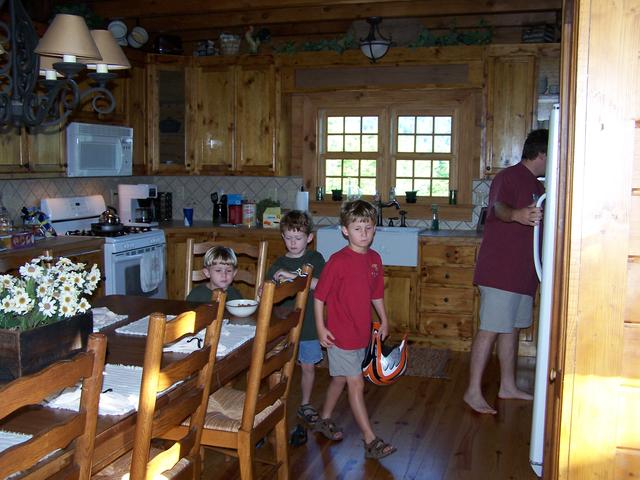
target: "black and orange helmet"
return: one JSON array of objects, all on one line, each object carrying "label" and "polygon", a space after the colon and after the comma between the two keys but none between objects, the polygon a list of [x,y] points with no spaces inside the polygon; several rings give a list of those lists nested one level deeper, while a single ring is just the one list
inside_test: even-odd
[{"label": "black and orange helmet", "polygon": [[397,380],[406,370],[408,363],[407,335],[405,334],[400,344],[393,347],[386,346],[379,336],[380,324],[374,321],[373,325],[371,339],[367,348],[362,365],[363,376],[376,385],[389,385]]}]

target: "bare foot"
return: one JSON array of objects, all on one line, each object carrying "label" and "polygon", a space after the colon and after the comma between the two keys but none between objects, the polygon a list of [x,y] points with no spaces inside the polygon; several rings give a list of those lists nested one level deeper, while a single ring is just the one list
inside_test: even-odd
[{"label": "bare foot", "polygon": [[510,389],[506,389],[500,388],[498,395],[499,399],[516,399],[532,401],[534,396],[530,394],[517,388]]},{"label": "bare foot", "polygon": [[468,406],[472,409],[478,413],[483,414],[487,414],[494,415],[498,413],[494,408],[490,406],[481,394],[475,395],[467,391],[464,396],[463,399]]}]

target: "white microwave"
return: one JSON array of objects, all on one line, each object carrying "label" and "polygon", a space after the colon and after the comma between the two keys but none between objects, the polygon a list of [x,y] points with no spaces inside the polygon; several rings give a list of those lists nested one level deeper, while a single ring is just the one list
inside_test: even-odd
[{"label": "white microwave", "polygon": [[66,133],[67,145],[67,176],[74,177],[119,176],[132,176],[133,129],[128,127],[108,125],[72,122],[68,125]]}]

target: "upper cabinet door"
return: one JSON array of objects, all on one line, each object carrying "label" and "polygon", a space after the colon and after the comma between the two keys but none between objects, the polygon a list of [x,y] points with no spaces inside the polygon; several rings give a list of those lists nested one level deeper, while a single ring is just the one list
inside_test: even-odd
[{"label": "upper cabinet door", "polygon": [[186,123],[188,118],[187,107],[187,69],[185,65],[187,60],[182,57],[164,58],[158,55],[155,61],[149,66],[147,79],[148,91],[148,110],[149,114],[147,135],[148,143],[148,165],[152,166],[152,173],[179,174],[188,173],[192,168],[191,160],[186,155],[187,133]]},{"label": "upper cabinet door", "polygon": [[17,129],[12,129],[7,132],[0,134],[0,173],[27,173],[29,165],[25,145],[25,137]]},{"label": "upper cabinet door", "polygon": [[273,175],[275,171],[275,165],[277,150],[277,125],[279,101],[275,67],[271,65],[248,66],[244,65],[238,67],[237,73],[236,126],[236,152],[237,170],[243,174],[252,175]]},{"label": "upper cabinet door", "polygon": [[29,163],[29,169],[34,172],[66,172],[66,126],[52,126],[50,127],[39,127],[30,132],[27,136]]},{"label": "upper cabinet door", "polygon": [[522,149],[525,140],[532,127],[535,92],[535,77],[536,57],[531,55],[508,57],[492,57],[488,59],[487,80],[487,157],[485,163],[485,174],[493,175],[505,168],[518,163],[521,159]]},{"label": "upper cabinet door", "polygon": [[194,140],[188,144],[188,153],[195,158],[196,170],[201,173],[216,174],[223,174],[232,172],[236,166],[234,157],[235,145],[235,67],[223,66],[216,67],[206,66],[197,70],[194,91],[195,97],[192,101],[194,106],[193,132],[192,136]]}]

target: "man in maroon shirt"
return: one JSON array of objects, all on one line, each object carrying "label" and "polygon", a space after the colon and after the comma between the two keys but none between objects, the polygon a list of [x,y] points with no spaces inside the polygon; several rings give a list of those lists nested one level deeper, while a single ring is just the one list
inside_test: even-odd
[{"label": "man in maroon shirt", "polygon": [[474,276],[474,283],[480,288],[480,327],[474,339],[471,354],[469,385],[464,395],[464,401],[474,410],[480,413],[497,414],[496,410],[486,401],[481,390],[482,376],[496,340],[500,371],[500,385],[498,397],[502,399],[517,399],[532,400],[532,395],[517,388],[515,376],[519,330],[530,326],[532,321],[532,305],[538,284],[533,261],[533,227],[542,221],[542,209],[534,206],[536,199],[544,193],[544,187],[537,177],[545,175],[548,130],[534,130],[528,136],[524,145],[521,162],[498,173],[491,184],[486,222]]}]

